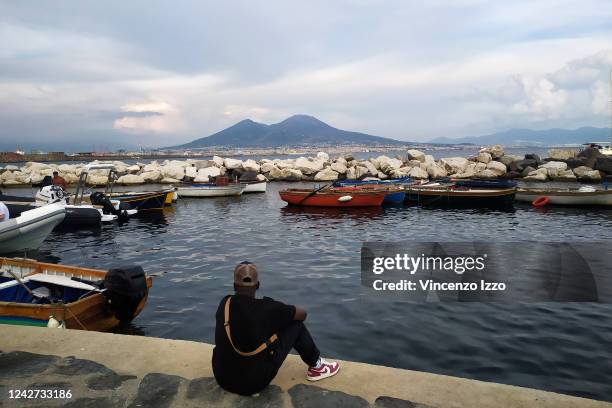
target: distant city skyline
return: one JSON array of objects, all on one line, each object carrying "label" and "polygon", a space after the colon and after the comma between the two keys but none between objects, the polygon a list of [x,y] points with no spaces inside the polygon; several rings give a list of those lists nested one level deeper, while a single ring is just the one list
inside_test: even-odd
[{"label": "distant city skyline", "polygon": [[214,133],[247,118],[270,125],[294,114],[309,114],[338,128],[402,140],[425,141],[440,137],[480,136],[513,128],[545,129],[610,126],[609,80],[612,63],[612,3],[598,0],[489,2],[482,0],[435,0],[431,2],[394,1],[222,2],[185,1],[172,3],[130,2],[54,2],[52,7],[42,7],[36,1],[2,2],[0,29],[0,150],[37,147],[42,149],[73,150],[65,147],[158,147],[185,143]]}]

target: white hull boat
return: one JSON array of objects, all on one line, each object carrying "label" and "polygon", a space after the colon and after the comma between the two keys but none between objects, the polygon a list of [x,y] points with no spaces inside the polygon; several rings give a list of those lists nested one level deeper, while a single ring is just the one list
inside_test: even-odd
[{"label": "white hull boat", "polygon": [[7,253],[25,250],[34,250],[39,248],[52,230],[64,220],[66,211],[63,205],[59,204],[50,204],[31,210],[25,211],[18,217],[6,221],[0,222],[0,253]]},{"label": "white hull boat", "polygon": [[210,197],[233,196],[239,196],[245,191],[245,185],[241,184],[232,184],[224,186],[220,186],[211,184],[194,184],[184,187],[178,187],[178,193],[179,197]]},{"label": "white hull boat", "polygon": [[256,182],[241,182],[245,187],[243,194],[246,193],[265,193],[267,188],[267,182],[265,181],[258,181]]},{"label": "white hull boat", "polygon": [[612,190],[599,190],[592,188],[583,188],[577,189],[518,189],[515,198],[518,201],[533,203],[537,199],[547,197],[547,204],[554,205],[577,206],[612,206]]}]

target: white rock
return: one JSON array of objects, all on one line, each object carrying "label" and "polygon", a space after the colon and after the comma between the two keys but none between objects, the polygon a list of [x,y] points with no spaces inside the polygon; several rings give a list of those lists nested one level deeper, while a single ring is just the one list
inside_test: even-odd
[{"label": "white rock", "polygon": [[185,175],[185,167],[166,165],[161,168],[161,171],[163,178],[167,178],[177,180],[182,180]]},{"label": "white rock", "polygon": [[369,175],[373,176],[377,175],[378,171],[378,169],[369,161],[365,161],[361,164],[368,169],[368,171]]},{"label": "white rock", "polygon": [[146,164],[143,168],[143,172],[161,171],[161,166],[155,161],[148,164]]},{"label": "white rock", "polygon": [[180,180],[174,178],[168,177],[164,177],[160,182],[160,183],[165,184],[175,184],[180,183]]},{"label": "white rock", "polygon": [[564,162],[554,161],[549,161],[538,167],[540,168],[553,169],[554,169],[558,171],[566,170],[568,165]]},{"label": "white rock", "polygon": [[266,162],[260,166],[260,171],[263,173],[268,173],[272,171],[272,169],[279,169],[271,162]]},{"label": "white rock", "polygon": [[411,149],[407,151],[407,155],[410,160],[417,160],[421,162],[425,162],[425,154],[419,150]]},{"label": "white rock", "polygon": [[477,173],[486,169],[487,169],[487,164],[479,162],[475,162],[471,167],[473,167],[473,171],[476,173]]},{"label": "white rock", "polygon": [[553,177],[550,177],[555,181],[576,181],[576,177],[571,169],[567,169],[569,170],[565,170],[559,171],[557,175]]},{"label": "white rock", "polygon": [[434,157],[431,155],[425,155],[425,159],[424,163],[429,164],[427,165],[435,163]]},{"label": "white rock", "polygon": [[475,174],[476,177],[481,178],[496,178],[500,175],[498,173],[490,169],[483,169]]},{"label": "white rock", "polygon": [[190,178],[194,178],[197,177],[198,173],[198,171],[196,167],[194,166],[190,167],[186,167],[185,170],[185,176]]},{"label": "white rock", "polygon": [[103,175],[98,175],[92,174],[90,173],[87,178],[86,183],[87,185],[94,186],[99,186],[106,185],[108,178],[107,176]]},{"label": "white rock", "polygon": [[486,152],[480,152],[477,157],[477,161],[483,163],[487,164],[487,163],[491,162],[492,158],[490,153]]},{"label": "white rock", "polygon": [[349,167],[346,174],[347,175],[347,179],[360,179],[369,175],[371,175],[368,170],[367,167],[361,166],[352,166],[354,167]]},{"label": "white rock", "polygon": [[347,170],[348,170],[345,163],[347,162],[344,159],[344,163],[337,161],[331,164],[330,168],[334,171],[340,174],[346,174]]},{"label": "white rock", "polygon": [[243,166],[243,162],[240,160],[228,158],[227,157],[224,161],[224,167],[229,170],[237,169],[241,169]]},{"label": "white rock", "polygon": [[117,183],[120,184],[126,185],[141,184],[145,183],[145,179],[142,176],[138,175],[131,174],[127,174],[122,176],[117,179]]},{"label": "white rock", "polygon": [[[66,174],[62,174],[62,176],[67,184],[74,184],[78,183],[79,179],[74,173],[64,173]],[[34,183],[35,183],[32,178],[31,182]]]},{"label": "white rock", "polygon": [[327,153],[323,152],[318,152],[317,155],[317,159],[318,159],[325,162],[329,160],[329,155]]},{"label": "white rock", "polygon": [[504,151],[502,147],[499,145],[493,145],[495,146],[490,146],[480,149],[479,153],[489,153],[493,159],[496,159],[501,157],[504,155]]},{"label": "white rock", "polygon": [[152,171],[144,172],[139,175],[144,179],[145,182],[150,183],[155,183],[160,182],[163,177],[160,171],[158,170],[154,170]]},{"label": "white rock", "polygon": [[426,170],[428,174],[432,179],[445,177],[448,175],[446,169],[439,165],[434,162],[428,165]]},{"label": "white rock", "polygon": [[338,177],[339,173],[333,170],[329,167],[327,167],[321,171],[316,174],[314,178],[315,181],[333,181],[338,179]]},{"label": "white rock", "polygon": [[283,160],[275,160],[274,163],[279,169],[294,168],[295,164],[295,160],[293,159],[287,159]]},{"label": "white rock", "polygon": [[573,173],[579,178],[581,178],[587,173],[594,170],[589,167],[585,166],[580,166],[573,169]]},{"label": "white rock", "polygon": [[287,168],[280,170],[281,174],[281,180],[288,181],[300,181],[303,177],[303,175],[300,170],[294,169]]},{"label": "white rock", "polygon": [[592,170],[583,174],[583,176],[581,178],[584,180],[596,181],[600,181],[602,179],[601,172],[598,170]]},{"label": "white rock", "polygon": [[530,174],[523,178],[523,180],[528,181],[547,181],[548,179],[547,175],[541,172],[533,171],[535,172],[528,173]]},{"label": "white rock", "polygon": [[138,173],[141,169],[139,165],[131,165],[133,166],[128,166],[126,169],[128,173],[134,174]]},{"label": "white rock", "polygon": [[428,172],[424,170],[419,167],[414,167],[408,172],[408,176],[417,179],[427,179],[430,177],[429,176]]},{"label": "white rock", "polygon": [[258,174],[256,178],[259,181],[268,181],[268,179],[262,174]]},{"label": "white rock", "polygon": [[448,173],[463,173],[466,169],[469,163],[468,159],[461,157],[452,157],[448,158],[444,158],[439,161],[446,169]]},{"label": "white rock", "polygon": [[498,176],[504,175],[507,171],[507,170],[506,166],[502,163],[497,161],[491,161],[487,164],[486,169],[490,170],[496,174]]},{"label": "white rock", "polygon": [[259,172],[261,167],[258,163],[251,159],[250,159],[243,161],[242,168],[246,171],[250,171]]},{"label": "white rock", "polygon": [[294,161],[294,168],[300,170],[304,174],[309,175],[314,174],[322,170],[324,166],[324,162],[319,160],[310,160],[304,157],[300,157]]},{"label": "white rock", "polygon": [[550,149],[549,152],[549,157],[556,160],[565,160],[576,157],[576,156],[578,152],[576,149]]},{"label": "white rock", "polygon": [[224,159],[218,156],[213,156],[212,161],[214,162],[215,166],[220,167],[224,166]]},{"label": "white rock", "polygon": [[378,163],[379,161],[379,166],[380,170],[387,174],[402,167],[404,163],[400,160],[396,159],[392,159],[386,156],[379,156],[377,159]]},{"label": "white rock", "polygon": [[221,175],[221,171],[218,167],[214,166],[198,170],[195,178],[194,181],[198,183],[205,183],[209,182],[209,177],[216,177]]},{"label": "white rock", "polygon": [[66,164],[62,164],[58,166],[58,171],[62,173],[63,174],[71,173],[75,174],[76,172],[76,167],[72,165]]}]

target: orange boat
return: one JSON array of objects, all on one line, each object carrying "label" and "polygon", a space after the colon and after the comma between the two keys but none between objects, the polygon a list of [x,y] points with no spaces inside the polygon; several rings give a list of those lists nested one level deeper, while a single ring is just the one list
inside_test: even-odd
[{"label": "orange boat", "polygon": [[327,207],[376,207],[381,205],[388,192],[384,190],[362,190],[344,191],[333,189],[322,189],[318,190],[310,189],[287,189],[279,192],[281,199],[292,205]]}]

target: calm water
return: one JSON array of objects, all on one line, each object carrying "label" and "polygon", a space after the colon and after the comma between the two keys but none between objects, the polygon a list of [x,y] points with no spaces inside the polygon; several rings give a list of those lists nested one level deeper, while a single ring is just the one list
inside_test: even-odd
[{"label": "calm water", "polygon": [[220,298],[231,291],[232,268],[238,261],[247,260],[257,263],[261,274],[261,294],[299,305],[309,310],[308,324],[321,350],[326,356],[537,388],[612,401],[612,306],[599,304],[482,304],[432,303],[424,304],[368,302],[360,297],[360,248],[362,241],[394,241],[551,240],[564,241],[612,239],[612,210],[548,209],[537,211],[526,205],[516,205],[514,211],[472,210],[439,210],[418,208],[365,210],[309,210],[284,208],[276,192],[286,184],[270,184],[268,193],[231,198],[182,200],[159,215],[133,219],[125,226],[107,226],[96,232],[54,233],[35,256],[48,261],[102,268],[113,265],[134,263],[142,265],[148,273],[166,273],[155,280],[146,309],[134,322],[136,330],[150,336],[214,342],[214,314]]}]

